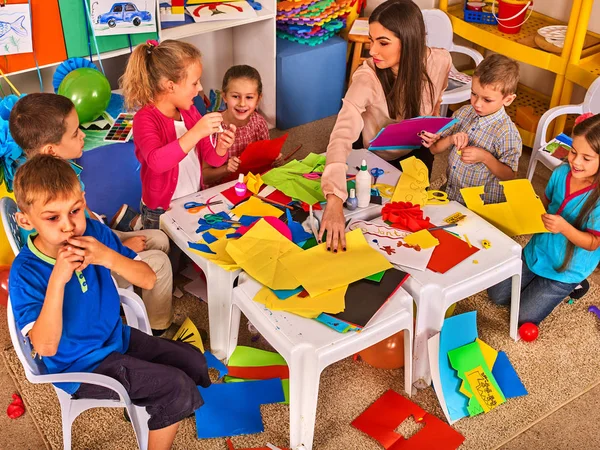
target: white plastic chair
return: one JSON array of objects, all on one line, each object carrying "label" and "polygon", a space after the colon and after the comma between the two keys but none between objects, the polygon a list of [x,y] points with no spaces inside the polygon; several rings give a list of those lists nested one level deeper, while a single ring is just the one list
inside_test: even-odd
[{"label": "white plastic chair", "polygon": [[[54,387],[61,407],[63,439],[64,450],[69,450],[71,446],[71,427],[73,422],[79,414],[88,409],[98,407],[125,407],[129,415],[137,440],[140,450],[146,450],[148,446],[148,423],[149,416],[144,407],[140,407],[133,405],[123,385],[112,378],[99,374],[75,372],[71,373],[49,374],[40,359],[32,357],[32,348],[29,338],[23,336],[16,326],[10,299],[9,297],[7,307],[7,315],[9,331],[14,348],[24,369],[26,377],[31,383],[60,383],[64,382],[93,384],[111,389],[119,395],[120,400],[73,399],[71,395],[59,388]],[[151,331],[143,301],[134,293],[124,289],[118,289],[127,324],[151,335]]]},{"label": "white plastic chair", "polygon": [[[477,51],[471,48],[464,46],[453,44],[453,32],[452,25],[446,13],[438,9],[424,9],[422,12],[427,33],[426,43],[428,47],[444,48],[450,52],[465,54],[474,60],[477,66],[483,61],[483,56]],[[471,83],[469,83],[451,90],[446,90],[442,97],[442,108],[441,115],[445,115],[447,109],[447,105],[461,103],[470,99],[471,91]]]},{"label": "white plastic chair", "polygon": [[558,116],[569,114],[582,114],[590,112],[596,114],[600,113],[600,78],[597,78],[591,85],[588,90],[582,103],[577,105],[566,105],[554,107],[546,112],[539,121],[531,157],[527,173],[527,178],[531,180],[538,162],[540,162],[549,169],[553,170],[563,162],[542,149],[549,143],[546,139],[549,126]]},{"label": "white plastic chair", "polygon": [[339,333],[314,320],[308,319],[283,311],[272,311],[252,300],[262,286],[243,271],[239,277],[239,284],[233,291],[233,297],[231,317],[230,339],[227,357],[231,355],[237,343],[241,311],[261,334],[288,363],[290,376],[290,448],[295,449],[305,447],[305,450],[312,450],[319,388],[320,375],[324,368],[334,363],[359,352],[399,332],[404,330],[404,387],[407,395],[411,396],[412,384],[413,300],[401,287],[395,293],[360,332]]}]

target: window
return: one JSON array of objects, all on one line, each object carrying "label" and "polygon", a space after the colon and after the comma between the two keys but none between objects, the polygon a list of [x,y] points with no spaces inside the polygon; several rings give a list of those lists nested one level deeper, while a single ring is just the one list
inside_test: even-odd
[{"label": "window", "polygon": [[118,13],[122,12],[123,11],[122,6],[123,5],[117,5],[113,8],[113,12]]},{"label": "window", "polygon": [[127,4],[125,8],[125,11],[136,11],[136,9],[133,4]]}]

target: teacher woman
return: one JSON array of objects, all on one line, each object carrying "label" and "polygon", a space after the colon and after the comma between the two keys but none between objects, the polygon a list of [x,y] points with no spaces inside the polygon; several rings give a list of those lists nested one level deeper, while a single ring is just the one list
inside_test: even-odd
[{"label": "teacher woman", "polygon": [[[449,52],[444,49],[426,47],[426,32],[422,14],[418,6],[410,0],[389,0],[376,7],[369,19],[370,51],[371,59],[366,61],[354,73],[329,141],[326,164],[322,179],[322,190],[327,200],[319,234],[320,241],[325,231],[328,251],[346,250],[343,204],[347,197],[346,178],[346,160],[357,140],[361,138],[358,148],[368,148],[370,142],[383,127],[404,119],[427,115],[439,115],[442,94],[447,87],[448,77],[452,62]],[[399,167],[399,161],[413,155],[425,162],[431,171],[433,156],[428,148],[433,142],[434,134],[425,133],[422,137],[423,147],[411,154],[412,150],[395,150],[377,151],[377,155]]]}]

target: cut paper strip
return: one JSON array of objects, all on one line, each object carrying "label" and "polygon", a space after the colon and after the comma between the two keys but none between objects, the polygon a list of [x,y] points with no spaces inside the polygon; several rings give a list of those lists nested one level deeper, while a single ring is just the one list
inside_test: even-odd
[{"label": "cut paper strip", "polygon": [[546,211],[540,199],[536,194],[531,183],[527,178],[507,181],[500,181],[500,185],[503,186],[506,202],[495,204],[484,204],[481,196],[484,192],[484,186],[465,188],[460,190],[467,207],[509,236],[515,236],[527,234],[544,233],[548,232],[543,223],[541,217]]},{"label": "cut paper strip", "polygon": [[313,318],[317,317],[323,312],[338,313],[345,310],[345,297],[348,287],[346,286],[329,290],[318,296],[314,297],[302,297],[298,295],[293,296],[285,300],[281,300],[269,289],[263,286],[260,291],[256,294],[253,300],[264,305],[268,308],[272,310],[286,311],[295,313],[304,317]]},{"label": "cut paper strip", "polygon": [[197,328],[190,318],[187,317],[177,332],[173,337],[172,340],[184,342],[188,343],[198,348],[202,352],[204,353],[204,348],[202,340],[199,332]]},{"label": "cut paper strip", "polygon": [[250,171],[244,178],[244,183],[246,184],[248,191],[254,194],[258,194],[260,190],[264,183],[262,179],[260,174],[255,175]]},{"label": "cut paper strip", "polygon": [[430,185],[429,180],[429,174],[427,166],[420,160],[414,157],[414,156],[401,161],[402,173],[395,188],[391,202],[409,202],[415,205],[425,206],[427,202],[427,197],[426,188]]},{"label": "cut paper strip", "polygon": [[203,254],[215,254],[215,252],[206,244],[198,242],[188,242],[188,247],[193,250],[200,252]]},{"label": "cut paper strip", "polygon": [[291,290],[273,290],[273,293],[281,300],[285,300],[289,298],[302,292],[304,288],[300,287],[299,288]]},{"label": "cut paper strip", "polygon": [[259,216],[263,217],[268,216],[279,217],[283,214],[282,210],[272,205],[266,203],[255,197],[250,197],[247,201],[237,206],[231,210],[231,213],[238,217],[247,216]]},{"label": "cut paper strip", "polygon": [[195,411],[197,435],[199,439],[234,436],[239,435],[261,433],[264,429],[260,408],[260,404],[279,403],[285,399],[281,382],[279,379],[231,383],[213,384],[207,388],[197,387],[204,400],[204,405]]},{"label": "cut paper strip", "polygon": [[431,231],[431,234],[439,241],[439,245],[435,247],[427,268],[435,272],[441,273],[445,273],[452,268],[470,256],[480,250],[474,246],[469,247],[467,243],[442,229]]},{"label": "cut paper strip", "polygon": [[467,408],[468,400],[466,397],[459,393],[459,388],[462,382],[450,364],[448,357],[448,352],[455,349],[475,341],[478,336],[476,322],[476,310],[466,313],[454,316],[444,320],[443,326],[440,334],[439,357],[439,368],[442,391],[441,393],[436,391],[438,398],[443,395],[450,419],[449,422],[451,424],[460,419],[469,415]]},{"label": "cut paper strip", "polygon": [[477,338],[476,341],[478,344],[485,360],[487,367],[491,369],[493,368],[498,355],[498,351],[497,351],[479,338]]},{"label": "cut paper strip", "polygon": [[327,326],[340,333],[344,333],[350,331],[356,331],[361,329],[359,327],[355,327],[346,322],[340,320],[335,317],[323,313],[318,316],[315,320]]},{"label": "cut paper strip", "polygon": [[289,378],[289,370],[287,365],[279,365],[275,366],[244,367],[228,366],[228,372],[229,376],[240,378],[255,380],[272,379],[272,378],[287,379]]},{"label": "cut paper strip", "polygon": [[418,247],[425,250],[431,248],[435,247],[439,244],[439,240],[434,237],[428,230],[422,230],[408,235],[403,239],[408,245]]},{"label": "cut paper strip", "polygon": [[[430,414],[406,398],[392,390],[388,390],[377,400],[350,424],[376,440],[387,450],[420,450],[424,449],[453,450],[460,446],[465,438],[441,420]],[[412,416],[416,421],[425,425],[415,434],[407,439],[394,431],[408,416]]]},{"label": "cut paper strip", "polygon": [[215,253],[207,253],[196,250],[191,247],[191,251],[211,261],[224,269],[228,271],[234,271],[240,269],[239,265],[235,262],[227,252],[226,249],[227,246],[230,241],[225,238],[221,238],[214,243],[209,245],[210,250]]},{"label": "cut paper strip", "polygon": [[510,398],[527,395],[528,393],[512,365],[505,352],[499,351],[495,363],[492,370],[492,373],[504,395],[507,399]]},{"label": "cut paper strip", "polygon": [[286,133],[280,137],[272,140],[265,140],[253,142],[247,146],[240,156],[240,165],[238,173],[249,173],[247,172],[261,173],[269,170],[274,162],[281,152],[283,146],[289,134]]},{"label": "cut paper strip", "polygon": [[227,252],[236,263],[246,272],[262,284],[272,289],[281,289],[286,290],[295,289],[300,285],[293,270],[286,266],[281,262],[288,256],[304,253],[302,249],[285,237],[264,220],[259,220],[252,229],[239,239],[230,241],[227,245]]},{"label": "cut paper strip", "polygon": [[227,199],[234,206],[251,197],[252,197],[252,192],[248,191],[242,196],[238,196],[235,190],[235,186],[231,186],[231,187],[221,192],[221,195]]},{"label": "cut paper strip", "polygon": [[202,234],[202,236],[203,240],[208,244],[210,244],[218,240],[218,238],[213,235],[209,232],[208,231]]},{"label": "cut paper strip", "polygon": [[[317,246],[305,251],[282,257],[281,264],[291,272],[305,289],[313,297],[335,288],[341,287],[392,267],[385,257],[375,250],[371,248],[363,236],[362,231],[357,229],[346,234],[346,252],[334,253],[326,249],[326,243]],[[328,270],[323,270],[324,266]]]},{"label": "cut paper strip", "polygon": [[227,375],[228,375],[228,370],[227,366],[215,357],[211,352],[205,351],[204,354],[207,364],[208,369],[216,369],[219,373],[219,379]]}]

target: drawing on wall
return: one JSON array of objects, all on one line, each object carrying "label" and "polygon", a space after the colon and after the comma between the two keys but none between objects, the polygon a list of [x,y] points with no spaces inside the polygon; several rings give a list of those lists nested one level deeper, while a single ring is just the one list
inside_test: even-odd
[{"label": "drawing on wall", "polygon": [[6,55],[22,53],[29,53],[33,51],[32,42],[31,21],[28,4],[11,4],[0,8],[0,55]]},{"label": "drawing on wall", "polygon": [[92,0],[90,4],[90,12],[95,34],[101,36],[125,34],[132,34],[154,32],[157,30],[156,21],[156,0],[131,0],[123,2],[112,0]]},{"label": "drawing on wall", "polygon": [[216,20],[228,20],[253,18],[257,16],[256,12],[247,1],[238,1],[234,2],[222,2],[206,3],[198,5],[188,6],[186,8],[188,12],[193,18],[195,22],[204,22]]}]

